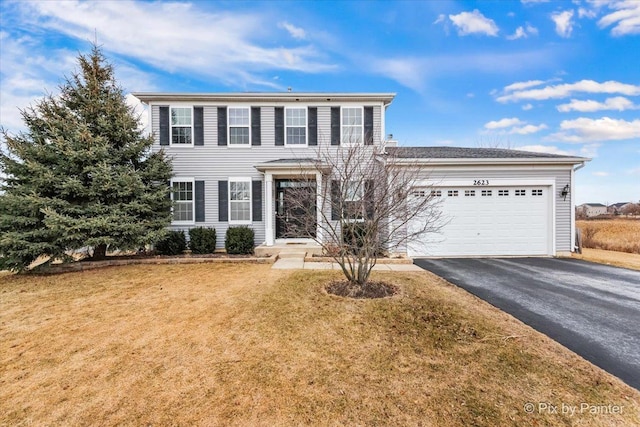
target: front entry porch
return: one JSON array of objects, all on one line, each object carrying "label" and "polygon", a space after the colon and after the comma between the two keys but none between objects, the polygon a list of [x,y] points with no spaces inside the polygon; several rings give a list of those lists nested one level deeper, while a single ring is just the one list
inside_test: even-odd
[{"label": "front entry porch", "polygon": [[[322,205],[323,175],[315,160],[307,159],[283,159],[263,163],[255,167],[264,174],[265,190],[265,243],[256,248],[256,253],[282,253],[286,251],[305,251],[309,253],[321,253],[321,246],[314,241],[322,239],[321,231],[316,226],[322,218],[317,207]],[[263,251],[263,247],[272,249]]]}]

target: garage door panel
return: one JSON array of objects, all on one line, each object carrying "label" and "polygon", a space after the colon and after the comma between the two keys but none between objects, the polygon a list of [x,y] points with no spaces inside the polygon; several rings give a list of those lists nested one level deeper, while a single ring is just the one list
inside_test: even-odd
[{"label": "garage door panel", "polygon": [[[440,233],[423,236],[419,242],[411,242],[408,246],[408,255],[413,256],[481,256],[506,255],[547,255],[550,251],[550,235],[548,189],[541,186],[530,186],[526,187],[494,187],[481,190],[477,188],[458,188],[458,196],[453,196],[453,192],[442,186],[442,216],[445,222]],[[417,229],[410,224],[409,229]]]}]

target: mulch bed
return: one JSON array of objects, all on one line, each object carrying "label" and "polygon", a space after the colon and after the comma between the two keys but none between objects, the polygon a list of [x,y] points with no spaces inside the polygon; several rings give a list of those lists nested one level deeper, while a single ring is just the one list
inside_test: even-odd
[{"label": "mulch bed", "polygon": [[399,289],[397,286],[380,281],[369,281],[362,285],[353,284],[345,280],[340,281],[333,281],[326,286],[326,290],[328,293],[344,297],[359,299],[370,299],[390,297],[398,293]]}]

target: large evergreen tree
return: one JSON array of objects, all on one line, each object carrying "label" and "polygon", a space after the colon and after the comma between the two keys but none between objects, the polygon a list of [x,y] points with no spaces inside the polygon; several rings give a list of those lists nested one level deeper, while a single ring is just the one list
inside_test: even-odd
[{"label": "large evergreen tree", "polygon": [[144,135],[133,109],[126,103],[123,91],[116,82],[112,65],[108,63],[98,46],[94,46],[90,55],[78,55],[80,69],[61,85],[59,95],[50,95],[21,112],[27,130],[14,136],[2,129],[6,147],[0,149],[0,183],[0,269],[23,270],[41,255],[64,259],[69,250],[90,248],[94,258],[104,257],[107,249],[133,249],[158,240],[163,235],[171,217],[167,183],[171,175],[171,165],[162,151],[151,152],[153,137]]}]

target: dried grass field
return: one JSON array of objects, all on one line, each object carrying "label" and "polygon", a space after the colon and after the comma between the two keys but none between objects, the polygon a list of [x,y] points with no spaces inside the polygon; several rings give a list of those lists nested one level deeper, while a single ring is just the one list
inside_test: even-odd
[{"label": "dried grass field", "polygon": [[589,248],[631,253],[640,254],[640,219],[608,219],[604,220],[580,220],[576,221],[576,227],[582,230],[583,247]]},{"label": "dried grass field", "polygon": [[[116,267],[50,276],[0,274],[0,425],[128,425],[277,426],[294,425],[537,426],[640,426],[640,393],[513,318],[430,273],[378,273],[374,279],[390,281],[401,289],[396,297],[374,300],[354,300],[328,295],[323,287],[337,276],[335,272],[271,270],[268,265],[199,264],[195,265],[148,265]],[[562,404],[577,408],[573,414],[561,412]]]}]

